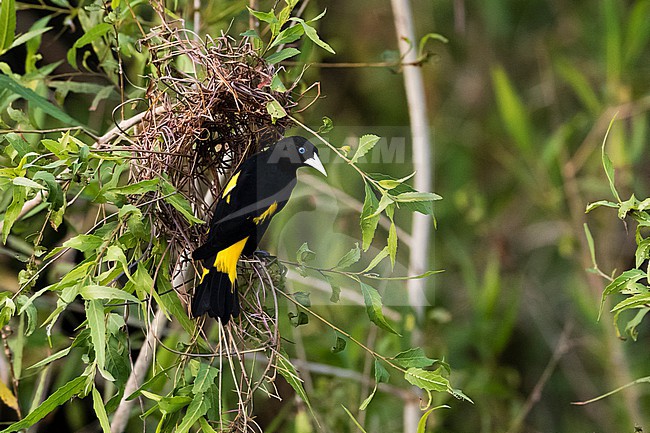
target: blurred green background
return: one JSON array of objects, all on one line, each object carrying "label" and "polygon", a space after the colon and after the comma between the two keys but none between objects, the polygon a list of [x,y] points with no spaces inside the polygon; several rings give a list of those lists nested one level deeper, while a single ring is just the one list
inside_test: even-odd
[{"label": "blurred green background", "polygon": [[[435,204],[438,228],[431,235],[431,268],[446,271],[426,279],[428,305],[425,322],[416,324],[406,302],[405,283],[378,284],[386,300],[387,316],[405,334],[402,340],[369,324],[363,307],[348,299],[361,296],[357,287],[346,285],[342,304],[329,304],[329,284],[312,282],[290,273],[291,289],[311,291],[316,311],[381,353],[392,354],[408,348],[412,330],[421,329],[421,344],[427,355],[450,363],[452,382],[475,402],[460,402],[445,394],[434,395],[434,403],[451,406],[434,412],[429,419],[428,432],[634,432],[636,426],[650,432],[650,401],[647,384],[641,384],[585,406],[575,405],[650,374],[646,353],[650,335],[647,322],[640,326],[638,341],[618,339],[607,308],[597,321],[602,291],[607,282],[587,269],[593,266],[583,226],[587,223],[593,235],[599,268],[608,273],[634,266],[634,226],[619,222],[615,211],[600,209],[585,215],[587,203],[612,197],[601,163],[601,145],[611,119],[616,116],[606,147],[617,171],[617,185],[624,198],[633,193],[641,199],[650,193],[647,150],[650,101],[650,1],[439,1],[413,0],[418,39],[433,31],[449,41],[428,40],[424,49],[429,54],[422,66],[431,127],[433,191],[445,198]],[[327,14],[318,24],[320,36],[334,48],[336,56],[304,46],[301,60],[310,63],[302,82],[320,82],[320,98],[300,116],[306,124],[316,129],[327,115],[335,124],[326,137],[338,147],[367,132],[404,140],[404,161],[388,158],[361,167],[399,177],[410,174],[409,121],[402,74],[397,66],[363,65],[394,61],[399,57],[390,2],[373,0],[337,1],[311,0],[302,15],[310,19],[327,7]],[[312,364],[311,374],[301,370],[324,432],[357,431],[341,404],[350,410],[368,432],[402,431],[405,381],[392,377],[389,388],[382,388],[365,412],[357,409],[373,388],[372,357],[352,344],[334,355],[335,332],[315,321],[294,329],[286,318],[283,330],[291,356]],[[303,173],[292,205],[276,218],[265,241],[269,250],[290,261],[305,239],[317,254],[316,264],[331,266],[360,239],[359,213],[364,187],[351,168],[330,159],[328,183]],[[202,34],[228,30],[235,36],[248,28],[247,1],[209,0],[202,2]],[[261,399],[255,410],[267,431],[310,431],[307,411],[288,394],[282,404]],[[115,100],[102,103],[97,111],[78,112],[72,97],[66,100],[69,111],[98,129],[107,130]],[[72,42],[62,37],[49,41],[49,62],[63,58]],[[404,274],[410,249],[400,242],[396,272]],[[411,214],[397,211],[396,223],[409,233]],[[299,76],[303,65],[286,64],[287,78]],[[68,418],[85,417],[76,402],[67,408]],[[127,72],[134,83],[143,67],[134,61]],[[5,268],[5,288],[15,289],[15,282]],[[255,7],[268,11],[274,2],[260,0]],[[372,251],[381,249],[386,230],[380,233]],[[57,381],[72,375],[69,364]],[[189,10],[191,6],[179,1],[177,11]],[[24,11],[18,22],[34,22]]]}]

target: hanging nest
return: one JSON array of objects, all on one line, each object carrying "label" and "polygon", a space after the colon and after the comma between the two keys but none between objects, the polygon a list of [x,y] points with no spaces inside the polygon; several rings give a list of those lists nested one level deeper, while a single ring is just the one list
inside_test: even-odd
[{"label": "hanging nest", "polygon": [[[295,106],[288,91],[280,93],[269,88],[275,70],[259,57],[247,39],[237,42],[227,35],[216,39],[196,40],[190,32],[166,24],[153,30],[141,44],[151,55],[152,81],[147,94],[149,109],[131,150],[137,163],[132,166],[130,183],[164,177],[190,202],[197,217],[209,221],[212,198],[217,197],[223,183],[233,168],[263,146],[279,140],[290,123],[288,118],[272,119],[266,108],[268,103],[275,100],[288,112]],[[193,250],[203,238],[206,230],[204,226],[191,224],[171,205],[160,199],[154,209],[156,236],[164,236],[171,244],[173,257],[182,257],[184,251]],[[178,64],[191,65],[192,73],[179,70]]]}]

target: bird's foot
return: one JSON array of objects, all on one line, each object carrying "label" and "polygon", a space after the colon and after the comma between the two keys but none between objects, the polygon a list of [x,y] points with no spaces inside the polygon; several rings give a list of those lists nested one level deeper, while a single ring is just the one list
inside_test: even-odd
[{"label": "bird's foot", "polygon": [[262,250],[257,250],[253,252],[253,257],[263,262],[271,262],[277,259],[275,256],[271,255],[268,251]]}]

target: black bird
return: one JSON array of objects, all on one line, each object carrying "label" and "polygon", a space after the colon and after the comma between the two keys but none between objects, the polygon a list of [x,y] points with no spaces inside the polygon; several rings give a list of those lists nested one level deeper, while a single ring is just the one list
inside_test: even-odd
[{"label": "black bird", "polygon": [[220,319],[222,324],[226,325],[231,318],[239,315],[240,309],[237,291],[237,264],[241,255],[249,256],[254,253],[273,216],[285,206],[297,182],[297,169],[307,164],[327,176],[315,146],[302,136],[285,137],[275,144],[245,160],[223,189],[214,209],[207,241],[193,252],[193,259],[202,261],[203,273],[199,284],[196,288],[192,304],[192,313],[195,318],[207,313],[211,317]]}]

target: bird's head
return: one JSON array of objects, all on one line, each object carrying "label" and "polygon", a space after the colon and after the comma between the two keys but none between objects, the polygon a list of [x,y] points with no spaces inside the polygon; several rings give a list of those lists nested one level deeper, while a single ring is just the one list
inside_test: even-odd
[{"label": "bird's head", "polygon": [[296,168],[305,165],[313,167],[325,176],[327,176],[326,171],[319,157],[317,148],[309,141],[306,138],[298,136],[291,136],[282,139],[269,149],[271,153],[268,160],[269,163],[273,163],[288,164]]}]

